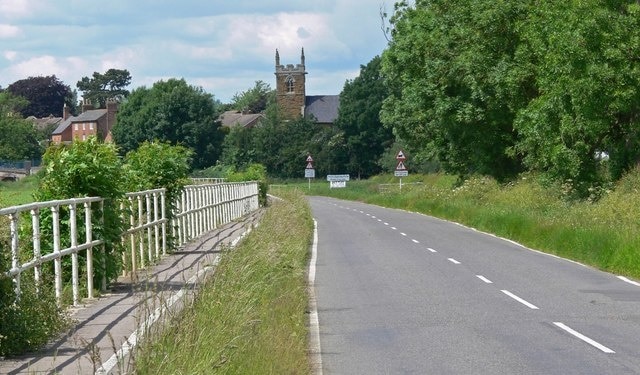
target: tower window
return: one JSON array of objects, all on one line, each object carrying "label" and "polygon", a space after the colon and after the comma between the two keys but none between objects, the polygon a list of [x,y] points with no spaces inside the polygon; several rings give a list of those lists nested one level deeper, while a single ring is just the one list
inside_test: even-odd
[{"label": "tower window", "polygon": [[294,91],[294,83],[295,81],[293,77],[292,76],[288,76],[285,81],[286,83],[287,92],[289,93],[293,93]]}]

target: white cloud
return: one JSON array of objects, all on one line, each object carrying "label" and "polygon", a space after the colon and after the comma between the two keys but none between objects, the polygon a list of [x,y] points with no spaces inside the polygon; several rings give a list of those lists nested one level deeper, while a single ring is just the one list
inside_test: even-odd
[{"label": "white cloud", "polygon": [[0,24],[0,39],[4,39],[13,38],[19,35],[21,31],[19,27],[7,24]]},{"label": "white cloud", "polygon": [[45,76],[54,75],[66,83],[72,85],[80,78],[76,76],[81,72],[86,71],[87,65],[86,60],[76,57],[69,57],[60,59],[49,55],[45,55],[32,58],[21,62],[11,66],[7,69],[9,76],[13,77],[13,81],[34,76]]},{"label": "white cloud", "polygon": [[33,4],[28,0],[2,0],[0,3],[0,15],[6,18],[18,17],[27,15],[32,7]]},{"label": "white cloud", "polygon": [[15,60],[16,56],[17,56],[17,52],[16,51],[6,50],[8,51],[4,51],[3,55],[7,60],[11,61]]}]

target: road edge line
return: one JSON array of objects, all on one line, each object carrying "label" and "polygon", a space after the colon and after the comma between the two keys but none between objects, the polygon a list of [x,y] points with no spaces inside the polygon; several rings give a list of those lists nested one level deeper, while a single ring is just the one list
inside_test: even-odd
[{"label": "road edge line", "polygon": [[309,348],[311,368],[313,374],[318,375],[323,375],[320,338],[319,321],[317,307],[317,303],[315,291],[315,282],[317,255],[318,234],[317,231],[317,221],[313,218],[314,227],[312,248],[311,249],[311,258],[309,264],[308,277],[309,309],[309,332],[310,348]]}]

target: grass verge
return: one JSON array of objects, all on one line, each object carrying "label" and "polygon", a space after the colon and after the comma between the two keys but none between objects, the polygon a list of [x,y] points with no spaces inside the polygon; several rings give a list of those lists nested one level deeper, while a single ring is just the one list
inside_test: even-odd
[{"label": "grass verge", "polygon": [[307,348],[307,309],[306,270],[313,230],[313,225],[309,207],[303,195],[293,189],[282,194],[284,201],[273,203],[267,210],[259,226],[234,249],[225,253],[213,276],[202,286],[193,303],[172,319],[164,330],[141,345],[135,359],[136,374],[308,374],[310,370]]}]

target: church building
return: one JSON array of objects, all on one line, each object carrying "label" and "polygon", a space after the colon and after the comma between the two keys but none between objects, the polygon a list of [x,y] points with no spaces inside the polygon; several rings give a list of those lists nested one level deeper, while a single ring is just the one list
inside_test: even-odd
[{"label": "church building", "polygon": [[280,65],[280,58],[278,50],[276,50],[275,59],[276,91],[276,100],[283,118],[288,119],[293,119],[303,116],[312,120],[320,124],[332,125],[338,117],[339,99],[339,95],[326,95],[306,96],[306,77],[304,48],[302,49],[300,63],[295,65],[291,64],[285,65]]}]

